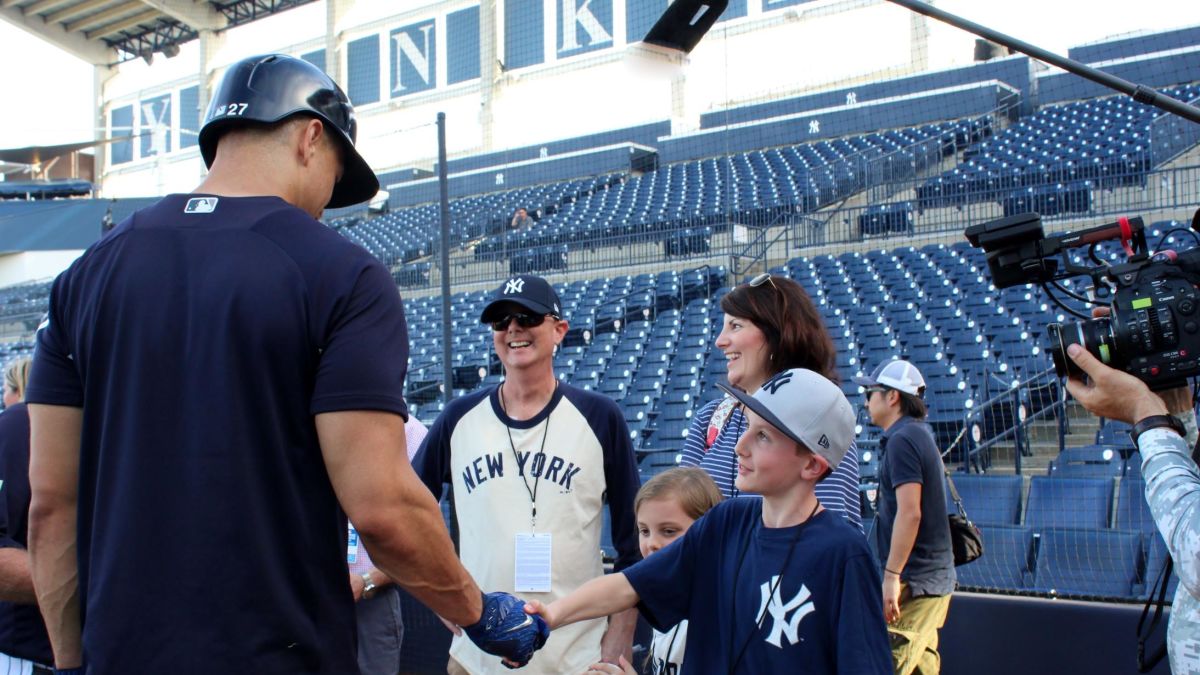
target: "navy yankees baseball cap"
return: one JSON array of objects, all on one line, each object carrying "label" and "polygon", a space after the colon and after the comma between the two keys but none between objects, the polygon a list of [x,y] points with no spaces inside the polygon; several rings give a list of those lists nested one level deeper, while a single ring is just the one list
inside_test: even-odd
[{"label": "navy yankees baseball cap", "polygon": [[797,368],[784,371],[771,378],[752,396],[743,391],[719,382],[720,387],[781,432],[810,451],[823,457],[828,461],[831,468],[836,468],[849,449],[854,437],[855,414],[853,408],[838,386],[825,377],[811,370]]},{"label": "navy yankees baseball cap", "polygon": [[491,300],[481,313],[481,323],[491,323],[504,318],[498,307],[506,302],[515,303],[538,315],[549,314],[562,319],[561,301],[553,286],[543,278],[532,275],[521,275],[509,279],[500,285],[493,293]]}]

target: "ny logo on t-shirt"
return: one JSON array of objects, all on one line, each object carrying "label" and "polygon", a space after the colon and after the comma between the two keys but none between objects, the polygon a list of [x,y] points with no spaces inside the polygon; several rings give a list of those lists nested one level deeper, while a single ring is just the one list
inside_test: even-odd
[{"label": "ny logo on t-shirt", "polygon": [[[778,648],[782,648],[781,640],[785,635],[789,644],[794,645],[799,641],[798,633],[800,621],[815,609],[810,599],[811,593],[803,584],[793,598],[784,604],[778,590],[780,586],[780,575],[776,575],[760,586],[762,600],[756,616],[760,617],[764,616],[764,611],[770,614],[772,621],[772,627],[765,641]],[[789,620],[788,613],[793,613]]]}]

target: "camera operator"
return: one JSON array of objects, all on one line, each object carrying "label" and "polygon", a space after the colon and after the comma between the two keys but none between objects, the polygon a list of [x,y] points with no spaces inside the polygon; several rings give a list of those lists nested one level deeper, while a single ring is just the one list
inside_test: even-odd
[{"label": "camera operator", "polygon": [[1134,424],[1131,434],[1141,454],[1147,501],[1157,528],[1164,538],[1180,582],[1175,594],[1168,628],[1167,649],[1172,673],[1200,673],[1200,474],[1191,452],[1197,437],[1196,418],[1192,408],[1191,393],[1186,386],[1156,394],[1142,381],[1130,374],[1106,366],[1078,344],[1071,344],[1067,350],[1068,355],[1087,375],[1087,382],[1073,375],[1066,384],[1070,393],[1093,414]]}]

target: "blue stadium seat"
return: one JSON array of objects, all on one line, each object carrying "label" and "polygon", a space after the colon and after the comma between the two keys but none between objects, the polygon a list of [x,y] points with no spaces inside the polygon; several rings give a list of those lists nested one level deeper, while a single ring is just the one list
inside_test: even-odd
[{"label": "blue stadium seat", "polygon": [[1125,463],[1119,448],[1100,445],[1092,445],[1074,448],[1064,448],[1048,467],[1048,475],[1059,478],[1118,478],[1124,473]]},{"label": "blue stadium seat", "polygon": [[985,554],[975,561],[956,568],[959,585],[992,589],[1023,590],[1030,588],[1033,580],[1034,560],[1034,536],[1032,528],[1013,526],[980,525]]},{"label": "blue stadium seat", "polygon": [[1041,531],[1034,585],[1035,590],[1063,595],[1078,595],[1121,598],[1136,597],[1141,578],[1139,565],[1142,559],[1142,537],[1137,532],[1051,528]]},{"label": "blue stadium seat", "polygon": [[1109,517],[1112,505],[1113,483],[1112,479],[1090,478],[1055,478],[1035,475],[1031,480],[1025,516],[1025,524],[1036,529],[1055,527],[1103,529],[1109,527]]},{"label": "blue stadium seat", "polygon": [[[956,474],[952,476],[954,485],[963,501],[964,507],[972,521],[978,525],[1013,526],[1020,524],[1022,481],[1021,475],[999,476],[964,474]],[[947,489],[947,509],[949,513],[954,507],[952,499]]]},{"label": "blue stadium seat", "polygon": [[1145,497],[1145,483],[1139,478],[1135,479],[1127,477],[1120,481],[1117,492],[1116,516],[1115,525],[1116,529],[1138,531],[1147,533],[1157,531]]}]

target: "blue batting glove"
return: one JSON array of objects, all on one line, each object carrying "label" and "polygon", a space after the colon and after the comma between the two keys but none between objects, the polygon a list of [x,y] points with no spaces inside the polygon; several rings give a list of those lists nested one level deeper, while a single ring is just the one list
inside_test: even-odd
[{"label": "blue batting glove", "polygon": [[526,666],[535,651],[544,645],[550,633],[548,625],[540,616],[525,614],[524,609],[525,602],[507,593],[498,592],[483,594],[483,610],[479,622],[462,628],[468,636],[481,650],[506,660],[505,666],[511,668]]}]

